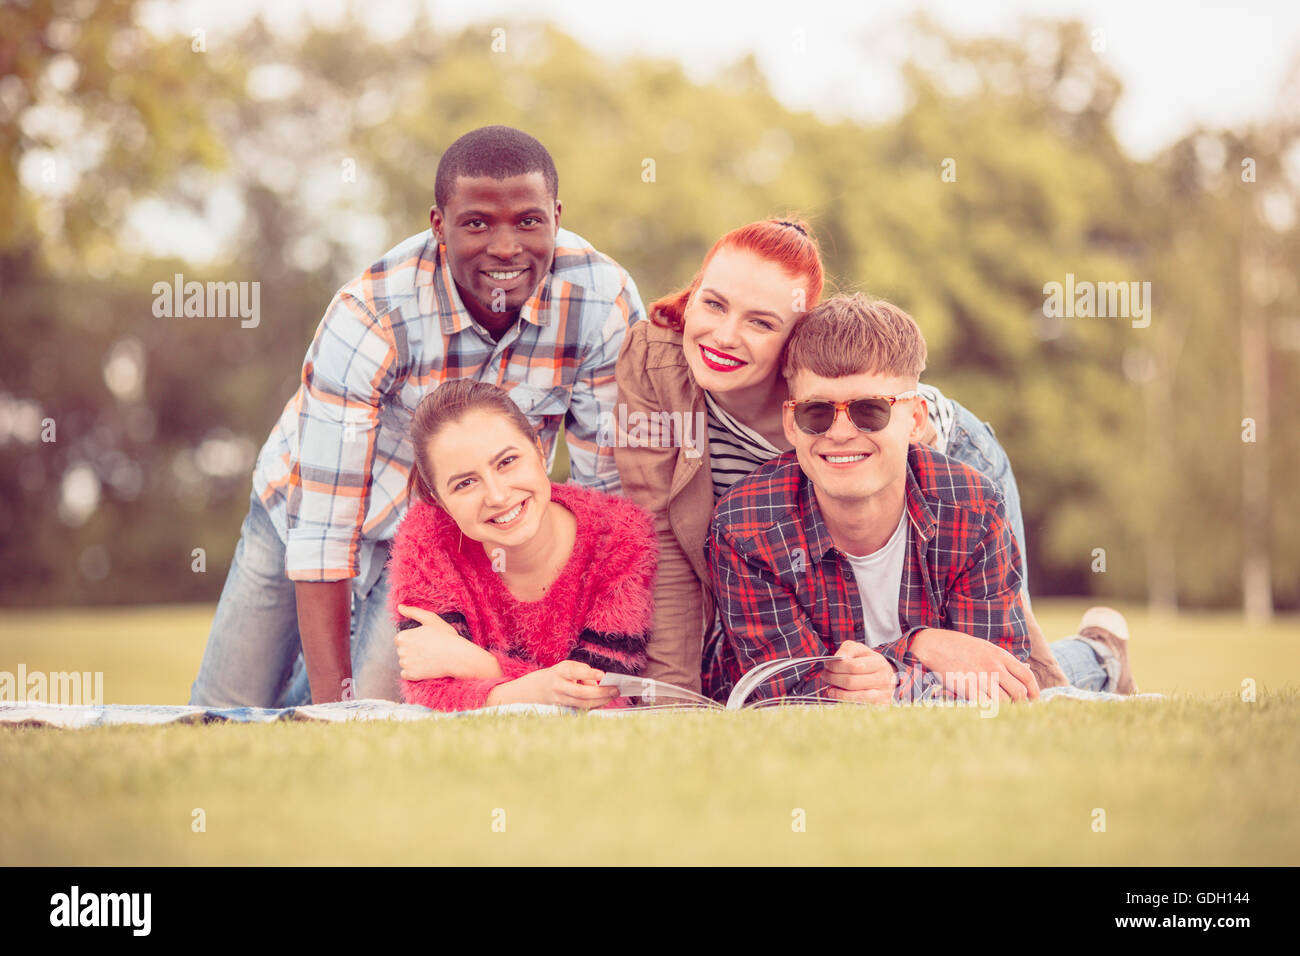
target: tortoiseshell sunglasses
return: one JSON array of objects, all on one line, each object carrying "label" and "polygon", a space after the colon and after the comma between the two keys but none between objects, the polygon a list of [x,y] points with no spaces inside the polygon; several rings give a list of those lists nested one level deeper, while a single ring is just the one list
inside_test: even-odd
[{"label": "tortoiseshell sunglasses", "polygon": [[784,406],[792,409],[795,422],[806,434],[821,435],[829,431],[840,411],[845,411],[851,423],[864,432],[874,432],[884,429],[890,421],[893,405],[898,402],[918,397],[920,392],[913,390],[891,396],[870,396],[842,402],[834,402],[822,400],[785,401]]}]

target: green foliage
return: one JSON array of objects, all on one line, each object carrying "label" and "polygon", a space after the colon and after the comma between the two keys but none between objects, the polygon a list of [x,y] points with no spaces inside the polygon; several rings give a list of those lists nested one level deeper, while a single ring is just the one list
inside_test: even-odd
[{"label": "green foliage", "polygon": [[[214,441],[256,451],[296,385],[305,348],[334,290],[402,238],[426,228],[439,152],[466,129],[491,122],[521,126],[549,145],[559,169],[564,223],[629,268],[647,302],[686,284],[715,238],[740,223],[777,213],[809,216],[824,247],[833,290],[861,289],[896,300],[920,321],[930,344],[929,380],[994,424],[1014,463],[1024,504],[1034,591],[1136,598],[1165,590],[1160,569],[1173,567],[1173,594],[1184,603],[1225,606],[1241,600],[1241,561],[1251,548],[1267,548],[1279,605],[1300,607],[1300,486],[1293,479],[1300,439],[1281,425],[1300,388],[1297,184],[1283,173],[1298,131],[1280,118],[1243,131],[1196,130],[1150,163],[1125,156],[1110,127],[1120,88],[1078,23],[1028,23],[1019,37],[955,40],[930,21],[912,21],[918,58],[906,67],[907,107],[897,118],[870,126],[790,112],[772,97],[751,58],[707,83],[691,82],[676,63],[593,53],[545,22],[512,25],[506,51],[494,53],[486,26],[448,33],[419,18],[404,37],[377,42],[355,23],[281,38],[257,21],[194,52],[189,36],[155,37],[135,24],[136,4],[118,0],[93,7],[45,2],[0,7],[0,59],[8,70],[0,108],[0,415],[27,401],[59,426],[53,445],[0,434],[0,595],[7,604],[211,599],[218,593],[247,499],[251,457],[236,472],[195,470],[195,451]],[[188,279],[260,281],[262,324],[253,330],[230,320],[154,317],[152,286],[180,272]],[[131,240],[136,204],[153,198],[182,216],[237,212],[233,239],[209,261],[191,262]],[[1115,318],[1045,318],[1043,285],[1070,274],[1081,280],[1151,282],[1154,305],[1149,329]],[[66,110],[89,149],[44,193],[19,170],[67,147],[36,110]],[[1243,410],[1241,315],[1249,309],[1268,331],[1267,407]],[[60,483],[77,466],[91,466],[104,488],[98,509],[80,526],[59,518]],[[1243,455],[1254,455],[1269,474],[1271,527],[1254,543],[1242,509]],[[144,391],[128,398],[107,388],[103,363],[123,342],[143,352]],[[1263,216],[1265,194],[1293,211],[1292,223],[1275,228]],[[1271,422],[1254,445],[1241,442],[1241,418]],[[298,80],[265,92],[266,70],[284,66]],[[108,555],[108,574],[88,574],[87,548]],[[209,574],[191,573],[193,548],[206,549]],[[1107,550],[1107,573],[1090,571],[1094,548]],[[1242,182],[1241,158],[1256,160],[1257,182]]]}]

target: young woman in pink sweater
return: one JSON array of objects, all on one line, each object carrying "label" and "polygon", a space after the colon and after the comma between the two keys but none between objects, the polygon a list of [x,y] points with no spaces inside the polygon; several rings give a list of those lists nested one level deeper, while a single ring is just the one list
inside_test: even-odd
[{"label": "young woman in pink sweater", "polygon": [[390,559],[390,600],[401,623],[396,639],[405,700],[447,712],[523,701],[589,709],[610,705],[618,691],[596,685],[606,671],[637,675],[643,667],[651,622],[657,542],[650,516],[629,500],[569,484],[551,484],[536,431],[503,388],[462,378],[443,384],[418,405],[410,425],[416,464],[408,486],[413,502],[396,535]]}]

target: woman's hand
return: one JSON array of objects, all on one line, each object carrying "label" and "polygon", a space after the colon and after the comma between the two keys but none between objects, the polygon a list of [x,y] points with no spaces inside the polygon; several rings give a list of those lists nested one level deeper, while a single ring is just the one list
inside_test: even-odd
[{"label": "woman's hand", "polygon": [[434,612],[399,604],[398,611],[405,617],[420,622],[421,626],[398,631],[395,640],[402,679],[412,680],[449,677],[464,679],[491,679],[503,676],[499,663],[490,652],[461,636],[453,627]]},{"label": "woman's hand", "polygon": [[603,707],[619,694],[616,688],[596,686],[603,676],[603,672],[578,661],[564,660],[549,668],[540,669],[515,680],[496,686],[488,695],[484,704],[490,706],[511,703],[539,703],[573,707],[585,710]]}]

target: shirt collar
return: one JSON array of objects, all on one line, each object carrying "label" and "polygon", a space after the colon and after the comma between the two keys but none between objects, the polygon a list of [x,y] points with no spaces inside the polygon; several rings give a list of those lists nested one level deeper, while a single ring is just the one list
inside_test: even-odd
[{"label": "shirt collar", "polygon": [[820,561],[824,555],[835,547],[832,537],[825,523],[812,483],[800,468],[801,482],[799,497],[799,506],[802,514],[805,533],[810,549],[810,558],[815,562]]},{"label": "shirt collar", "polygon": [[916,462],[918,445],[912,443],[908,452],[908,469],[906,493],[906,506],[912,523],[924,541],[929,541],[937,531],[937,520],[920,486],[917,476],[917,466]]},{"label": "shirt collar", "polygon": [[[419,308],[422,314],[439,316],[443,334],[455,334],[467,328],[476,327],[476,323],[463,303],[451,274],[445,248],[429,229],[428,237],[422,250],[417,265],[415,282]],[[548,326],[552,318],[553,300],[551,285],[554,274],[554,260],[551,269],[521,308],[520,315],[522,320],[540,328]]]},{"label": "shirt collar", "polygon": [[[800,487],[798,495],[798,506],[806,539],[809,545],[811,561],[818,562],[835,547],[832,537],[825,523],[812,483],[800,469]],[[911,524],[919,533],[923,541],[929,541],[938,529],[934,514],[921,489],[916,475],[915,452],[916,444],[909,447],[905,500],[905,509]]]}]

